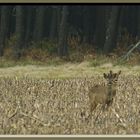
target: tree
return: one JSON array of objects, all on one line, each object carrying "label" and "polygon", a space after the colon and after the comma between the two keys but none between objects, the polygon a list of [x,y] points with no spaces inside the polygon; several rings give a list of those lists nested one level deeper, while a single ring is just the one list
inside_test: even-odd
[{"label": "tree", "polygon": [[100,6],[98,8],[97,6],[96,13],[96,18],[95,23],[96,21],[96,25],[95,28],[96,26],[95,33],[95,43],[97,47],[98,50],[102,50],[105,42],[105,36],[106,26],[106,22],[108,19],[108,12],[107,14],[108,7],[104,7]]},{"label": "tree", "polygon": [[25,40],[25,44],[27,48],[29,42],[31,41],[32,33],[32,23],[33,17],[32,19],[33,15],[32,12],[33,14],[33,8],[30,6],[28,6],[26,10],[27,13],[26,14],[27,19],[26,17],[26,21],[25,25],[26,23],[26,27]]},{"label": "tree", "polygon": [[52,16],[51,23],[50,30],[49,34],[50,40],[54,40],[56,38],[57,28],[57,10],[58,12],[57,7],[52,7]]},{"label": "tree", "polygon": [[105,54],[110,53],[113,49],[114,48],[116,47],[117,36],[118,30],[118,25],[119,17],[120,7],[118,6],[112,6],[112,9],[110,17],[108,22],[108,26],[106,30],[106,38],[104,46],[104,50]]},{"label": "tree", "polygon": [[15,31],[16,35],[16,44],[14,52],[14,57],[15,59],[19,59],[21,57],[24,45],[24,20],[23,22],[24,18],[23,17],[24,13],[23,10],[24,12],[24,7],[22,6],[16,6],[16,33]]},{"label": "tree", "polygon": [[137,10],[137,6],[129,6],[127,9],[127,16],[126,25],[128,32],[132,35],[130,36],[136,37],[137,31],[137,12],[138,14]]},{"label": "tree", "polygon": [[46,9],[45,6],[38,6],[36,9],[36,16],[34,26],[35,24],[34,28],[34,32],[33,37],[34,41],[40,41],[43,37],[44,23],[44,14]]},{"label": "tree", "polygon": [[10,7],[8,6],[2,6],[1,9],[1,13],[0,28],[0,56],[3,56],[4,46],[5,46],[5,42],[8,36],[9,24],[9,17],[10,13],[9,10],[10,12]]},{"label": "tree", "polygon": [[140,7],[138,7],[138,11],[137,22],[137,35],[140,40],[140,17],[139,19],[140,13]]},{"label": "tree", "polygon": [[68,13],[69,13],[68,10],[68,6],[63,6],[62,9],[62,14],[60,26],[59,30],[59,34],[58,39],[59,37],[58,42],[58,53],[60,57],[67,56],[68,56],[68,52],[67,39],[67,27]]},{"label": "tree", "polygon": [[88,6],[84,6],[83,9],[83,34],[84,32],[83,42],[88,43],[90,42],[90,29],[91,31],[90,27],[91,29],[91,25],[90,16],[91,18],[90,10]]}]

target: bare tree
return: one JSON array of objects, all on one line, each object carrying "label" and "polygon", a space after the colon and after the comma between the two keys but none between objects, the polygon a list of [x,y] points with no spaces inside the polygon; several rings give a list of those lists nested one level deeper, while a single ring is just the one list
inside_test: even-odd
[{"label": "bare tree", "polygon": [[14,57],[15,59],[19,59],[21,57],[24,45],[24,21],[23,23],[24,17],[23,19],[24,12],[23,14],[24,9],[23,6],[16,6],[16,44],[14,52]]},{"label": "bare tree", "polygon": [[57,28],[57,14],[58,8],[57,7],[53,7],[52,10],[52,16],[50,29],[49,36],[50,36],[50,40],[54,40],[56,38]]},{"label": "bare tree", "polygon": [[58,42],[58,53],[60,57],[65,56],[69,55],[68,54],[67,38],[67,27],[68,13],[69,13],[68,10],[68,6],[63,6],[62,11],[61,24],[60,22],[59,34],[58,39],[59,37]]},{"label": "bare tree", "polygon": [[10,6],[2,6],[1,9],[1,13],[0,28],[0,56],[3,56],[4,47],[5,45],[5,41],[8,36],[9,24],[9,19],[10,11],[9,13],[10,9]]},{"label": "bare tree", "polygon": [[108,24],[108,26],[106,30],[106,38],[104,46],[104,50],[105,54],[109,53],[111,52],[114,47],[115,49],[117,39],[118,27],[119,16],[120,8],[119,6],[112,6],[112,9]]},{"label": "bare tree", "polygon": [[25,36],[25,46],[27,47],[29,42],[31,41],[32,37],[32,27],[33,13],[33,7],[29,6],[26,8],[26,24],[25,22],[26,26],[26,27],[25,31],[26,29]]},{"label": "bare tree", "polygon": [[44,15],[46,7],[44,6],[38,6],[36,9],[36,16],[35,20],[34,33],[33,35],[34,41],[40,41],[41,40],[43,36],[44,24]]},{"label": "bare tree", "polygon": [[100,6],[96,8],[96,18],[95,22],[96,22],[95,28],[96,26],[95,33],[95,43],[97,47],[98,50],[102,50],[103,48],[103,46],[105,41],[105,37],[106,33],[105,35],[106,26],[106,22],[108,19],[107,15],[108,15],[107,11],[108,13],[108,7],[107,7]]}]

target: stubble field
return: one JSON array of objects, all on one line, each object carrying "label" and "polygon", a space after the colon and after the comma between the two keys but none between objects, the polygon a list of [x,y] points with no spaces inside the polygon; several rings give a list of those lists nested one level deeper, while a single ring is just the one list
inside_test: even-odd
[{"label": "stubble field", "polygon": [[[66,65],[64,70],[61,65],[60,67],[49,68],[42,67],[42,69],[38,67],[38,75],[37,72],[37,67],[33,67],[21,68],[22,67],[15,68],[11,68],[0,69],[1,73],[0,84],[0,134],[42,134],[46,135],[51,134],[51,135],[58,134],[66,135],[71,134],[71,135],[94,134],[140,134],[140,90],[140,86],[139,67],[131,68],[130,69],[121,67],[113,67],[109,65],[103,67],[92,69],[94,68],[85,68],[88,67],[84,64],[77,67],[69,65]],[[110,109],[101,113],[96,121],[94,120],[100,111],[101,107],[102,106],[98,106],[94,112],[92,117],[88,122],[86,118],[89,114],[89,107],[88,88],[93,85],[102,84],[106,82],[103,78],[102,74],[109,71],[111,69],[116,72],[120,69],[122,70],[122,74],[119,78],[118,83],[117,94],[112,105]],[[119,116],[119,118],[113,113],[112,109],[116,111]],[[45,73],[44,75],[39,74],[41,73]],[[66,76],[65,70],[68,74]],[[53,74],[54,70],[56,72]],[[119,120],[121,119],[123,123]],[[33,74],[36,73],[36,76]]]}]

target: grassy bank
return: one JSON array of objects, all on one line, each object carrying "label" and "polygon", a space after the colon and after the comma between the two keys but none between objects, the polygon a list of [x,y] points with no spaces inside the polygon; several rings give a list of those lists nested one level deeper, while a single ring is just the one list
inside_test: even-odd
[{"label": "grassy bank", "polygon": [[26,63],[26,66],[24,63],[20,62],[19,64],[19,61],[16,65],[11,63],[9,64],[12,64],[7,67],[1,67],[0,70],[0,77],[7,76],[15,76],[20,77],[24,76],[38,78],[65,78],[84,77],[91,77],[95,75],[101,74],[110,70],[116,71],[121,70],[124,75],[136,75],[140,74],[140,66],[138,65],[133,66],[125,65],[117,65],[115,66],[111,63],[105,63],[98,66],[93,66],[91,61],[83,61],[85,62],[78,63],[64,62],[60,64],[56,65],[52,64],[48,65],[49,64],[40,64],[34,63],[36,64],[30,63]]}]

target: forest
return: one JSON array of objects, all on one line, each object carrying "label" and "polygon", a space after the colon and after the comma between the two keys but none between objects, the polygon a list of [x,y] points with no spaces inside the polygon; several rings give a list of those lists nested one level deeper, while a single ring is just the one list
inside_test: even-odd
[{"label": "forest", "polygon": [[119,56],[128,50],[129,50],[131,45],[136,43],[139,39],[140,35],[140,22],[139,18],[140,12],[140,5],[75,5],[49,5],[1,5],[0,8],[0,56],[8,56],[17,60],[22,57],[29,56],[34,59],[45,60],[49,57],[55,57],[55,56],[66,59],[66,60],[77,59],[82,61],[86,54],[94,55],[101,54],[108,56],[116,55]]}]

